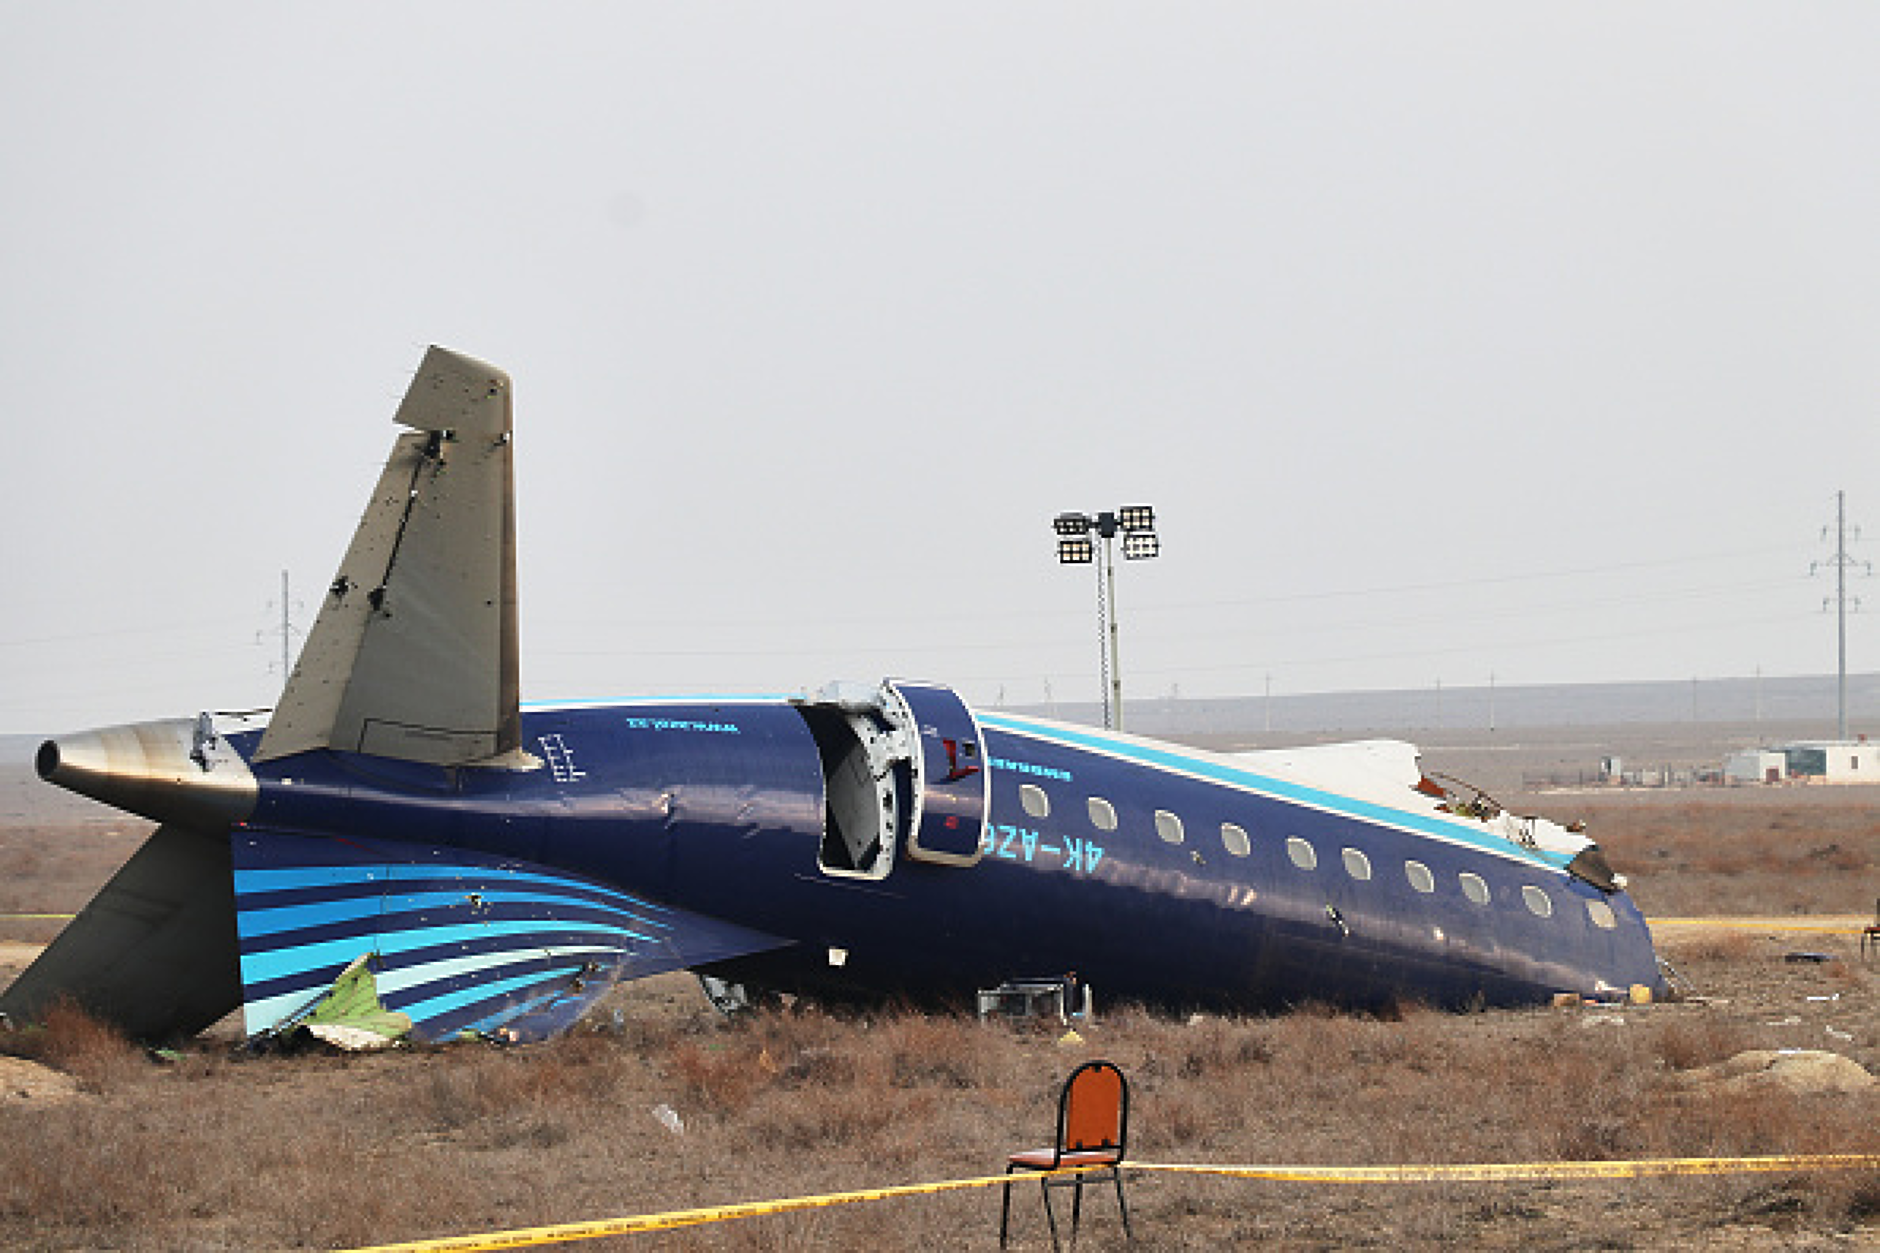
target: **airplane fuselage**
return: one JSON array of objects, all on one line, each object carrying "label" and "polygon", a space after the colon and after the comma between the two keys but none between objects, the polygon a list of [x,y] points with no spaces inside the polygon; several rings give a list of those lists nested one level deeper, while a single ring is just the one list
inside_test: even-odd
[{"label": "airplane fuselage", "polygon": [[932,863],[889,845],[863,870],[830,853],[826,763],[800,705],[778,701],[666,702],[524,711],[524,742],[545,764],[532,771],[450,769],[341,753],[311,754],[254,767],[260,791],[250,827],[313,836],[371,832],[409,844],[461,848],[558,868],[704,916],[729,919],[789,943],[706,967],[752,987],[842,997],[961,1001],[1008,978],[1075,974],[1105,997],[1163,1005],[1263,1008],[1313,1001],[1374,1006],[1397,999],[1445,1005],[1541,1002],[1554,993],[1660,985],[1647,928],[1628,897],[1583,883],[1550,858],[1439,811],[1406,786],[1400,810],[1267,775],[1228,756],[1016,717],[979,716],[987,800],[971,865]]},{"label": "airplane fuselage", "polygon": [[36,761],[41,776],[161,825],[0,1000],[0,1014],[27,1021],[69,997],[139,1036],[190,1034],[240,1005],[252,1037],[309,1029],[436,1040],[465,1032],[527,1040],[565,1029],[614,984],[680,968],[750,991],[961,1003],[1005,981],[1075,976],[1103,1000],[1254,1009],[1313,1001],[1513,1004],[1662,987],[1647,927],[1594,845],[1576,830],[1513,815],[1424,776],[1410,745],[1387,741],[1224,755],[1005,714],[975,715],[949,687],[923,682],[837,683],[803,696],[522,707],[511,380],[490,364],[433,346],[394,414],[400,432],[265,730],[214,715],[113,727],[47,741]]}]

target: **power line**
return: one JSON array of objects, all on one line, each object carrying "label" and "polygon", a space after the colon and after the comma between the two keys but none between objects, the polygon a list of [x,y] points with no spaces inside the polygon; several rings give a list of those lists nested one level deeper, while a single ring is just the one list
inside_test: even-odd
[{"label": "power line", "polygon": [[[1846,617],[1848,604],[1846,578],[1849,568],[1856,568],[1862,573],[1871,575],[1872,563],[1853,558],[1847,550],[1848,534],[1845,517],[1844,491],[1836,491],[1835,553],[1824,562],[1811,563],[1811,575],[1824,565],[1831,566],[1835,571],[1836,589],[1833,598],[1824,598],[1824,611],[1831,602],[1837,611],[1838,740],[1845,741],[1848,737],[1846,686]],[[1822,539],[1827,539],[1828,527],[1823,527]],[[1859,539],[1859,530],[1857,526],[1852,537]],[[1854,603],[1857,610],[1860,603],[1856,597]]]}]

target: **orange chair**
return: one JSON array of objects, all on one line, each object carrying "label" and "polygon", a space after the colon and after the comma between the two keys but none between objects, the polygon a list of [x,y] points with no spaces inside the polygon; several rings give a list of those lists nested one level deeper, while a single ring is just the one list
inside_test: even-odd
[{"label": "orange chair", "polygon": [[1056,1144],[1052,1147],[1011,1154],[1008,1160],[1002,1203],[1000,1247],[1006,1247],[1009,1223],[1012,1176],[1015,1171],[1053,1172],[1072,1167],[1094,1168],[1063,1175],[1045,1173],[1040,1178],[1042,1196],[1055,1250],[1059,1248],[1058,1231],[1049,1195],[1052,1187],[1073,1187],[1072,1244],[1074,1249],[1081,1215],[1082,1189],[1086,1183],[1109,1178],[1115,1186],[1126,1239],[1133,1242],[1120,1167],[1125,1154],[1129,1103],[1127,1081],[1118,1067],[1109,1061],[1094,1060],[1077,1067],[1066,1080],[1059,1098]]}]

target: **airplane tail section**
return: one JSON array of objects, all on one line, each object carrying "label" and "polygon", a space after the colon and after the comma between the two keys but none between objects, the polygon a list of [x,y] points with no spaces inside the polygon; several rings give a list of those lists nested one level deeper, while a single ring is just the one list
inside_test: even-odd
[{"label": "airplane tail section", "polygon": [[394,418],[414,432],[399,436],[256,754],[257,763],[327,747],[437,765],[530,764],[520,744],[511,384],[501,369],[434,346],[428,350]]},{"label": "airplane tail section", "polygon": [[303,1021],[364,960],[376,993],[375,1012],[407,1017],[415,1039],[433,1041],[467,1032],[518,1041],[544,1038],[569,1027],[601,994],[618,982],[780,947],[789,941],[640,897],[567,871],[468,850],[373,839],[332,840],[250,828],[233,834],[233,876],[246,1034],[282,1033]]}]

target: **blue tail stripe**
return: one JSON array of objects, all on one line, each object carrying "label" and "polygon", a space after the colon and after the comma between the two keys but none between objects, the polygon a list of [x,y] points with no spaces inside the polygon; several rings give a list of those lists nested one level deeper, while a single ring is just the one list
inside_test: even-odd
[{"label": "blue tail stripe", "polygon": [[374,899],[396,888],[412,893],[435,892],[462,898],[474,890],[487,895],[490,890],[502,890],[577,903],[642,911],[650,915],[669,913],[665,907],[578,883],[535,883],[518,881],[507,875],[484,875],[475,877],[439,876],[428,882],[416,880],[395,883],[385,878],[336,880],[290,888],[260,888],[253,882],[253,872],[237,871],[237,888],[246,909],[274,909],[341,899]]},{"label": "blue tail stripe", "polygon": [[[278,907],[257,907],[238,885],[239,930],[244,941],[282,933],[410,913],[465,909],[470,894],[463,891],[389,894],[384,896],[347,896]],[[480,916],[515,916],[517,906],[529,907],[538,912],[551,911],[563,917],[596,912],[594,903],[583,901],[573,910],[560,898],[500,889],[478,892],[481,902]],[[639,925],[663,926],[648,919],[632,918]]]},{"label": "blue tail stripe", "polygon": [[399,948],[395,942],[388,953],[376,949],[377,937],[338,940],[301,949],[268,964],[244,957],[243,968],[246,1000],[259,1001],[292,993],[302,993],[327,986],[350,961],[364,953],[379,953],[375,968],[387,973],[436,962],[485,954],[539,953],[548,948],[584,947],[631,956],[645,951],[622,945],[617,933],[568,929],[532,937],[536,943],[519,945],[506,936],[462,943]]},{"label": "blue tail stripe", "polygon": [[402,968],[389,968],[379,973],[378,984],[381,996],[406,995],[431,987],[455,986],[501,974],[539,968],[573,971],[590,962],[597,967],[619,964],[620,951],[609,947],[588,945],[584,946],[555,946],[555,951],[538,950],[448,957]]},{"label": "blue tail stripe", "polygon": [[[493,1031],[570,995],[562,989],[551,988],[546,991],[518,998],[512,994],[474,1003],[445,1012],[427,1020],[424,1033],[428,1038],[439,1039],[465,1032],[485,1033]],[[571,994],[582,1000],[589,999],[583,994]]]},{"label": "blue tail stripe", "polygon": [[547,946],[571,944],[598,944],[616,951],[629,950],[646,940],[617,928],[584,928],[565,926],[518,928],[494,936],[487,928],[442,928],[340,937],[287,949],[241,954],[240,965],[248,999],[257,999],[302,985],[312,987],[331,980],[345,964],[365,952],[380,952],[390,969],[420,958],[416,955],[437,952],[461,953],[538,950]]},{"label": "blue tail stripe", "polygon": [[428,1025],[435,1019],[451,1011],[482,1002],[504,998],[508,994],[547,982],[564,982],[570,971],[564,967],[558,971],[543,971],[494,980],[480,980],[465,988],[419,999],[407,1000],[397,996],[385,998],[387,1006],[408,1014],[415,1022]]},{"label": "blue tail stripe", "polygon": [[392,882],[410,887],[433,884],[440,890],[461,890],[466,883],[502,882],[519,886],[530,885],[560,895],[591,899],[662,915],[671,911],[664,905],[572,876],[565,877],[493,865],[466,864],[407,863],[356,862],[306,867],[237,867],[236,876],[240,891],[249,895],[305,891],[330,892],[345,889],[379,892]]},{"label": "blue tail stripe", "polygon": [[413,932],[422,932],[461,940],[479,935],[513,935],[561,927],[597,927],[610,929],[637,941],[653,941],[660,937],[634,917],[611,911],[561,908],[551,910],[510,906],[473,913],[466,909],[428,913],[404,911],[360,918],[340,918],[331,922],[260,936],[243,935],[238,913],[239,950],[245,955],[287,950],[322,941]]}]

